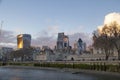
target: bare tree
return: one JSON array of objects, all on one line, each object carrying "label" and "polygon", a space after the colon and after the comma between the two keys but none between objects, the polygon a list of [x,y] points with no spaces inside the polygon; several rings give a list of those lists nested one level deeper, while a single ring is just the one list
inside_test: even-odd
[{"label": "bare tree", "polygon": [[10,59],[16,58],[20,58],[21,56],[22,61],[28,61],[32,60],[33,56],[33,52],[35,49],[31,47],[29,48],[21,49],[11,52],[10,57],[12,58]]},{"label": "bare tree", "polygon": [[[107,32],[107,36],[109,36],[111,38],[111,42],[112,42],[114,47],[117,51],[118,52],[118,60],[120,60],[120,25],[117,24],[116,22],[113,22],[113,23],[112,22],[110,26],[109,25],[107,29],[105,29],[106,31],[109,31]],[[104,29],[103,30],[104,30]]]},{"label": "bare tree", "polygon": [[94,41],[93,46],[97,49],[101,49],[102,53],[105,53],[105,58],[107,61],[111,53],[112,47],[113,47],[111,42],[111,38],[110,38],[106,35],[101,35],[97,37],[96,38],[94,34],[93,38],[94,36]]},{"label": "bare tree", "polygon": [[105,51],[106,56],[106,60],[107,60],[110,54],[110,51],[114,49],[116,49],[118,53],[118,58],[120,61],[120,25],[119,25],[115,22],[114,22],[109,25],[104,25],[104,26],[100,34],[100,36],[96,37],[95,35],[93,36],[94,40],[94,45],[93,43],[94,47],[99,48],[103,48]]}]

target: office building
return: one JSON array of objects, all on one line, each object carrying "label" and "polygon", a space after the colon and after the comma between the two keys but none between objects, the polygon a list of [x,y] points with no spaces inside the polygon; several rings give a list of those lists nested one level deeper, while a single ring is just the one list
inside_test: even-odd
[{"label": "office building", "polygon": [[19,34],[17,37],[17,47],[20,48],[29,48],[31,45],[31,35],[29,34]]},{"label": "office building", "polygon": [[57,49],[62,49],[69,48],[69,37],[65,35],[63,34],[65,33],[58,33],[57,44]]}]

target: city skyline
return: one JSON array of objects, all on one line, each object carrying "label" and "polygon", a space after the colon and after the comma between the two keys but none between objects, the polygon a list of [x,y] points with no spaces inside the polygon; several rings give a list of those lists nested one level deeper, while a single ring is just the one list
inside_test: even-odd
[{"label": "city skyline", "polygon": [[1,0],[0,5],[0,21],[4,21],[3,25],[1,39],[2,37],[1,44],[1,45],[5,45],[16,46],[16,36],[19,34],[23,34],[28,33],[26,34],[31,34],[33,39],[32,40],[32,44],[35,45],[39,46],[42,45],[44,44],[49,46],[54,45],[56,44],[57,34],[57,33],[61,32],[65,32],[65,34],[69,35],[71,43],[72,43],[76,40],[81,37],[87,44],[90,44],[91,42],[91,36],[93,31],[97,29],[97,27],[103,24],[104,24],[104,22],[105,16],[109,14],[114,12],[118,13],[120,12],[119,5],[120,0],[112,1],[113,0],[109,1],[105,0],[103,1],[91,0],[93,1],[85,0],[74,0],[76,1],[70,0],[43,0],[18,0],[20,1],[12,0]]}]

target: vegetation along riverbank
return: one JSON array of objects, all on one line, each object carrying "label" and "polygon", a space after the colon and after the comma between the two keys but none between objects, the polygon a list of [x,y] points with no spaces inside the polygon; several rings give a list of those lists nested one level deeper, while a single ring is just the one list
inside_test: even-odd
[{"label": "vegetation along riverbank", "polygon": [[[71,69],[84,70],[88,70],[93,72],[94,71],[107,72],[111,72],[120,73],[120,63],[118,62],[117,62],[113,64],[113,61],[112,64],[107,62],[5,62],[7,63],[0,62],[0,66],[22,66],[35,67],[50,68],[66,69],[68,69],[66,70]],[[76,70],[75,72],[77,72]]]}]

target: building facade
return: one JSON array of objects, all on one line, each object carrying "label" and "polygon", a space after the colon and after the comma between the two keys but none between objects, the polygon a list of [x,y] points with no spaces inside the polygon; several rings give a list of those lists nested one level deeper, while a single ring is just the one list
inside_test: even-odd
[{"label": "building facade", "polygon": [[62,49],[69,48],[69,37],[65,35],[63,34],[65,33],[58,33],[57,44],[57,49]]},{"label": "building facade", "polygon": [[29,34],[19,34],[17,37],[17,47],[20,48],[27,48],[31,46],[31,35]]},{"label": "building facade", "polygon": [[74,44],[74,49],[76,54],[80,54],[84,52],[82,51],[86,51],[86,43],[83,42],[81,38],[79,38],[77,42],[76,40]]}]

